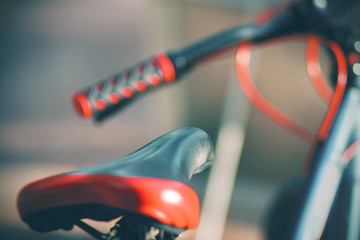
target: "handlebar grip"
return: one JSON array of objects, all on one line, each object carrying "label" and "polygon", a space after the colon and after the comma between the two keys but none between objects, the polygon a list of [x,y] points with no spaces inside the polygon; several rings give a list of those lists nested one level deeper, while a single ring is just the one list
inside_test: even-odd
[{"label": "handlebar grip", "polygon": [[106,79],[102,80],[91,86],[74,94],[73,99],[73,105],[77,113],[81,116],[87,118],[93,118],[98,121],[99,121],[118,110],[136,97],[139,96],[148,91],[164,84],[174,82],[176,76],[174,66],[170,58],[165,54],[159,54],[152,59],[140,63],[134,66],[112,76]]}]

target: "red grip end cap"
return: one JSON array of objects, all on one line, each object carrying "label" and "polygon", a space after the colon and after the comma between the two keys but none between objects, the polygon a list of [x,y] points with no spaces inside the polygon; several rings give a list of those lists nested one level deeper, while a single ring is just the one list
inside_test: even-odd
[{"label": "red grip end cap", "polygon": [[175,80],[176,75],[174,66],[172,62],[169,57],[165,54],[160,54],[155,57],[155,60],[158,66],[161,70],[163,79],[166,81],[164,82],[171,82]]},{"label": "red grip end cap", "polygon": [[80,92],[76,93],[75,93],[73,97],[73,105],[76,112],[81,116],[85,118],[89,118],[92,116],[93,112],[91,104],[87,97],[84,93]]}]

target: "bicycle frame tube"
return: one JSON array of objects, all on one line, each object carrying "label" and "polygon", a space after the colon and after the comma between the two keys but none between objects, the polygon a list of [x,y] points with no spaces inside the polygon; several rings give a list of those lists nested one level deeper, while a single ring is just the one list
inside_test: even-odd
[{"label": "bicycle frame tube", "polygon": [[325,227],[324,232],[321,239],[332,240],[343,239],[350,240],[359,239],[359,226],[360,208],[359,201],[360,203],[359,192],[360,188],[359,183],[359,171],[360,163],[358,158],[360,155],[357,155],[347,166],[344,172],[338,189],[328,218]]},{"label": "bicycle frame tube", "polygon": [[354,160],[353,175],[352,183],[350,187],[351,187],[351,192],[349,206],[349,216],[350,222],[347,227],[347,234],[346,239],[348,240],[355,239],[359,239],[360,237],[359,227],[360,223],[360,204],[359,206],[360,198],[360,148],[358,148],[357,151],[357,155]]},{"label": "bicycle frame tube", "polygon": [[342,158],[342,154],[353,140],[358,138],[359,123],[360,97],[360,89],[357,87],[351,87],[346,90],[342,101],[327,138],[323,141],[319,142],[313,157],[313,162],[307,178],[305,194],[293,229],[291,239],[298,240],[319,239],[322,233],[337,191],[344,171],[347,165]]}]

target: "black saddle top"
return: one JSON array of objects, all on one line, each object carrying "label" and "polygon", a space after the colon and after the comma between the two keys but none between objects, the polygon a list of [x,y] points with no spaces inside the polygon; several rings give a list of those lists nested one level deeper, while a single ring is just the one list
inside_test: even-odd
[{"label": "black saddle top", "polygon": [[70,172],[39,180],[29,184],[22,189],[18,197],[18,207],[21,218],[34,230],[43,232],[61,229],[71,229],[73,225],[72,219],[88,218],[103,221],[108,221],[124,215],[139,219],[144,219],[177,228],[194,228],[198,226],[200,209],[197,194],[188,186],[188,182],[193,174],[200,172],[213,163],[213,145],[210,138],[204,131],[194,128],[183,128],[166,134],[153,141],[140,149],[125,157],[109,162],[76,171]]}]

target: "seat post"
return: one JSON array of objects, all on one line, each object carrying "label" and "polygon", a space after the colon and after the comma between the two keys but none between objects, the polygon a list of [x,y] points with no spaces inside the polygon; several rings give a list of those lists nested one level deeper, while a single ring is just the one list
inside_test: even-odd
[{"label": "seat post", "polygon": [[101,232],[84,222],[79,219],[75,219],[74,224],[93,237],[99,240],[115,240],[116,233],[110,234],[114,231],[111,231],[107,234],[105,234]]}]

